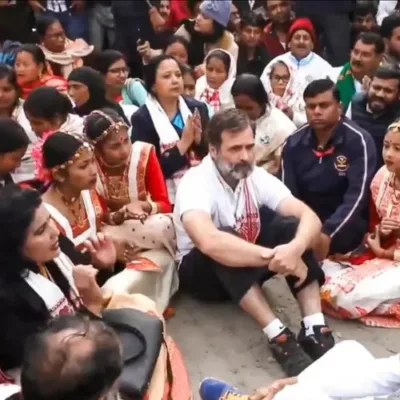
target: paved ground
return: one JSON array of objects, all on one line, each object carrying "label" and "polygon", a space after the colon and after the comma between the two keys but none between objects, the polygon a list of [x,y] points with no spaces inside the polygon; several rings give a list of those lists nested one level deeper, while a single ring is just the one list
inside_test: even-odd
[{"label": "paved ground", "polygon": [[[269,351],[265,337],[255,323],[236,307],[228,304],[218,305],[201,304],[185,296],[181,296],[175,301],[176,315],[168,322],[169,332],[180,346],[188,366],[196,399],[198,385],[202,378],[208,376],[215,376],[230,382],[244,390],[251,391],[255,388],[266,384],[283,375],[279,367],[273,360]],[[355,339],[362,343],[376,356],[386,356],[400,351],[399,330],[367,328],[354,321],[345,321],[329,320],[329,324],[335,331],[339,340],[350,339]],[[299,328],[300,317],[296,304],[281,279],[277,278],[268,282],[265,286],[267,296],[280,319],[296,332]]]}]

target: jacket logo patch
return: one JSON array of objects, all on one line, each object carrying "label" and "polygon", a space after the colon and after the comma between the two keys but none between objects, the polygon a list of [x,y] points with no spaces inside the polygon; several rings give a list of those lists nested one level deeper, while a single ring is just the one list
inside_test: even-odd
[{"label": "jacket logo patch", "polygon": [[335,168],[339,173],[339,175],[346,175],[347,169],[348,171],[349,165],[348,159],[347,157],[343,155],[340,155],[336,157],[334,164]]}]

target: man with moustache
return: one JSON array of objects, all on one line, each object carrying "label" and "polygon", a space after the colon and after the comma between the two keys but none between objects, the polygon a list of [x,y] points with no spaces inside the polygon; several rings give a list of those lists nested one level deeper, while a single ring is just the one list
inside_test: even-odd
[{"label": "man with moustache", "polygon": [[[364,78],[371,77],[380,64],[384,55],[385,47],[384,41],[377,33],[369,32],[362,32],[358,37],[352,49],[349,62],[342,67],[337,78],[337,86],[340,92],[340,97],[344,112],[346,112],[351,102],[354,95],[363,91],[363,82]],[[336,82],[336,77],[332,73],[331,78]]]},{"label": "man with moustache", "polygon": [[377,70],[372,79],[367,93],[361,93],[355,96],[346,114],[347,117],[369,132],[374,140],[377,152],[377,162],[376,169],[378,170],[383,164],[382,154],[384,137],[387,131],[387,127],[398,118],[400,117],[399,103],[400,93],[400,72],[391,68],[382,67]]},{"label": "man with moustache", "polygon": [[313,26],[310,20],[306,18],[295,19],[290,28],[287,37],[287,45],[289,51],[275,58],[265,67],[269,69],[278,61],[283,61],[288,65],[292,67],[295,72],[295,78],[301,87],[305,87],[309,83],[314,80],[326,77],[330,75],[332,69],[331,65],[314,51],[317,45],[317,37]]},{"label": "man with moustache", "polygon": [[[195,168],[190,169],[182,179],[177,191],[174,213],[174,222],[176,226],[180,281],[180,287],[198,300],[211,302],[229,300],[235,302],[257,322],[267,337],[272,353],[287,375],[300,372],[334,345],[334,339],[321,311],[319,286],[324,280],[324,275],[310,248],[320,231],[322,225],[312,210],[293,196],[284,184],[261,168],[254,166],[254,132],[246,113],[236,109],[229,109],[218,113],[211,120],[207,128],[209,155]],[[261,285],[276,274],[285,275],[288,286],[299,303],[303,319],[298,338],[275,316],[262,291]]]},{"label": "man with moustache", "polygon": [[282,153],[281,178],[284,184],[291,190],[292,194],[309,206],[318,216],[322,222],[322,228],[314,247],[318,259],[322,261],[329,255],[345,254],[357,248],[368,230],[368,204],[370,183],[376,170],[376,151],[374,142],[370,134],[342,115],[339,90],[329,78],[311,82],[303,92],[308,123],[288,138]]}]

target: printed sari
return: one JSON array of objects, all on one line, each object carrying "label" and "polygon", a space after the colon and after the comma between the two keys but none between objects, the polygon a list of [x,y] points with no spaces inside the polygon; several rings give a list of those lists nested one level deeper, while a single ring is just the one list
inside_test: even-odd
[{"label": "printed sari", "polygon": [[176,238],[173,222],[170,214],[171,208],[163,175],[153,146],[143,142],[135,142],[132,146],[131,154],[129,163],[120,170],[107,167],[102,161],[98,159],[98,174],[97,191],[104,198],[108,208],[112,211],[116,211],[133,201],[149,201],[152,205],[152,213],[144,221],[134,220],[127,220],[121,225],[110,226],[103,224],[102,231],[106,233],[117,243],[119,248],[130,246],[141,249],[137,257],[127,263],[126,269],[122,272],[108,280],[105,286],[118,292],[123,291],[141,293],[153,299],[162,312],[166,309],[172,296],[178,290],[178,278],[175,260],[176,246]]},{"label": "printed sari", "polygon": [[[320,290],[324,312],[332,316],[343,319],[358,319],[367,326],[394,328],[400,328],[400,272],[400,261],[398,254],[400,247],[400,241],[397,233],[393,233],[387,237],[381,239],[381,247],[386,250],[391,250],[394,255],[392,259],[378,258],[369,247],[365,244],[355,251],[339,259],[324,261],[323,267],[326,277],[325,283]],[[400,202],[394,186],[394,175],[383,166],[376,174],[371,184],[370,233],[374,233],[383,218],[388,217],[392,219],[400,220]]]}]

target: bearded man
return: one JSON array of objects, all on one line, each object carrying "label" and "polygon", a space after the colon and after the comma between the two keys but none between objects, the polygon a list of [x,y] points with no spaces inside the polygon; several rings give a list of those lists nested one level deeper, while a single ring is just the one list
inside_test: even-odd
[{"label": "bearded man", "polygon": [[[315,213],[307,206],[293,196],[284,184],[261,168],[254,166],[255,156],[254,152],[255,140],[250,121],[244,112],[236,109],[229,109],[216,114],[209,123],[207,129],[209,153],[198,166],[188,171],[179,185],[175,202],[174,219],[177,235],[180,282],[181,288],[197,299],[205,301],[234,301],[256,321],[267,337],[272,353],[286,374],[290,376],[304,369],[314,360],[321,356],[334,345],[334,339],[321,311],[319,286],[324,280],[324,274],[310,249],[320,232],[321,224]],[[298,337],[275,316],[262,291],[261,285],[277,274],[284,275],[288,285],[299,304],[303,319]]]}]

